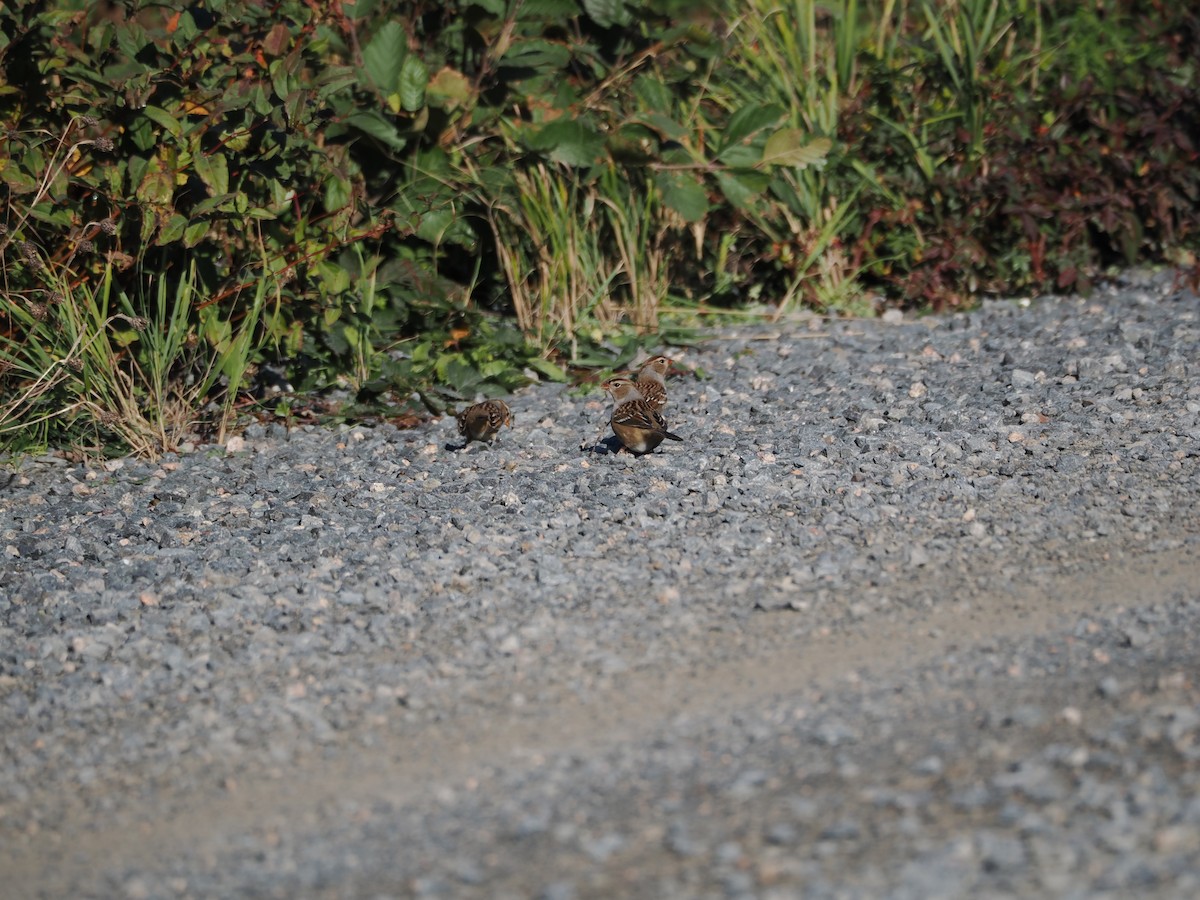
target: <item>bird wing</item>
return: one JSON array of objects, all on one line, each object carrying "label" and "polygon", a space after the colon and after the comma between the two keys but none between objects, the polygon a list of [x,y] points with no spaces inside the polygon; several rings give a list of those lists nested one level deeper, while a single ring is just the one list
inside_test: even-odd
[{"label": "bird wing", "polygon": [[612,416],[613,423],[635,428],[652,431],[665,431],[665,419],[643,401],[638,400],[625,403],[615,409]]}]

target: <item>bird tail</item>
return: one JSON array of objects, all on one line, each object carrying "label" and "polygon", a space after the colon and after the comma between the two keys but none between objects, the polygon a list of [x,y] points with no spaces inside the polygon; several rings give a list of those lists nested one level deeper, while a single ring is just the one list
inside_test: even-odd
[{"label": "bird tail", "polygon": [[683,441],[683,438],[673,433],[664,430],[663,435],[665,438],[677,441]]}]

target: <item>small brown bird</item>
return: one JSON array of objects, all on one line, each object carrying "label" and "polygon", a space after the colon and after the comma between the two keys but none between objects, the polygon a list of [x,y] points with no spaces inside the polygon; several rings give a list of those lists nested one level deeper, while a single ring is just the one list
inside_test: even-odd
[{"label": "small brown bird", "polygon": [[498,399],[491,399],[470,406],[460,412],[456,416],[458,431],[465,439],[465,445],[475,440],[486,442],[494,441],[502,427],[512,425],[512,414],[506,403]]},{"label": "small brown bird", "polygon": [[637,388],[647,403],[653,408],[660,411],[665,407],[668,401],[665,383],[665,377],[672,364],[672,360],[664,356],[658,356],[647,361],[639,371],[636,381]]},{"label": "small brown bird", "polygon": [[621,376],[604,382],[602,386],[614,399],[614,408],[610,421],[613,431],[624,447],[633,453],[641,455],[650,452],[665,439],[680,441],[684,440],[667,430],[667,424],[662,415],[645,400],[632,380]]}]

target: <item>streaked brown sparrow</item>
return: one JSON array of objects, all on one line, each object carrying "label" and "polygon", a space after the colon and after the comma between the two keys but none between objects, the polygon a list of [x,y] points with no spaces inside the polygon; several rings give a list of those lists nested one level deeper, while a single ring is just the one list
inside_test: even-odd
[{"label": "streaked brown sparrow", "polygon": [[502,426],[512,426],[512,414],[505,402],[498,399],[491,399],[469,406],[456,415],[458,431],[465,439],[465,445],[475,440],[486,442],[494,441]]},{"label": "streaked brown sparrow", "polygon": [[660,411],[665,407],[668,401],[665,384],[665,377],[672,364],[672,360],[664,356],[657,356],[646,362],[639,371],[636,381],[636,385],[644,400],[653,408]]},{"label": "streaked brown sparrow", "polygon": [[614,399],[614,408],[610,421],[613,431],[624,447],[635,454],[644,454],[653,450],[665,439],[680,441],[684,439],[668,431],[664,417],[644,399],[633,381],[623,377],[616,377],[604,382],[602,386]]}]

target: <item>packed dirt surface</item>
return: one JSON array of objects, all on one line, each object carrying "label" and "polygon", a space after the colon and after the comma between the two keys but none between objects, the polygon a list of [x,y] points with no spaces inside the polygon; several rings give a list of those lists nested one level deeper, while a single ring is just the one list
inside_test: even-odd
[{"label": "packed dirt surface", "polygon": [[45,458],[14,469],[0,503],[0,879],[5,897],[982,897],[1200,897],[1200,503],[1200,301],[1151,279],[1097,301],[993,306],[969,317],[914,323],[815,323],[734,334],[686,352],[671,380],[670,424],[690,440],[640,459],[578,445],[608,414],[596,397],[540,385],[512,399],[517,425],[493,447],[443,445],[452,423],[403,432],[383,427],[288,434],[257,427],[242,444],[155,462],[123,461],[90,471]]},{"label": "packed dirt surface", "polygon": [[[370,822],[377,806],[444,817],[463,793],[473,804],[505,801],[488,793],[535,780],[550,761],[576,769],[617,755],[672,751],[690,758],[694,771],[676,774],[658,797],[620,784],[560,785],[567,810],[601,800],[612,818],[588,825],[624,836],[616,848],[566,853],[546,838],[529,854],[514,837],[480,850],[498,872],[432,886],[389,875],[389,865],[332,885],[240,885],[252,895],[397,896],[424,893],[528,896],[570,883],[579,896],[721,895],[721,865],[673,847],[667,806],[691,805],[694,833],[718,832],[705,843],[727,848],[726,870],[747,875],[748,894],[809,895],[811,872],[788,866],[787,844],[812,842],[878,876],[863,892],[898,890],[915,855],[905,843],[871,841],[874,816],[914,815],[926,842],[970,842],[973,828],[1019,833],[1018,824],[954,806],[953,791],[989,790],[1038,746],[1082,747],[1066,774],[1089,767],[1089,745],[1124,717],[1157,714],[1168,728],[1175,707],[1200,711],[1195,645],[1200,623],[1200,559],[1192,542],[1180,551],[1129,556],[1100,545],[1082,548],[1065,575],[1047,573],[1001,593],[956,584],[953,604],[882,623],[867,621],[796,639],[786,613],[764,614],[680,648],[676,666],[656,665],[615,675],[607,686],[580,694],[570,689],[571,671],[547,672],[536,703],[513,704],[528,683],[495,683],[456,712],[415,733],[396,720],[344,735],[335,750],[307,755],[283,769],[252,753],[195,768],[184,756],[175,780],[123,790],[96,808],[69,808],[52,833],[39,831],[5,842],[0,868],[15,896],[67,896],[93,885],[97,895],[111,892],[96,875],[115,871],[156,872],[166,861],[209,866],[237,853],[241,843],[332,842]],[[1175,772],[1183,798],[1198,796],[1200,734],[1194,721],[1181,749],[1160,739],[1112,765],[1121,776],[1118,793],[1136,790],[1127,770]],[[698,776],[745,771],[734,754],[711,756],[709,731],[738,730],[745,721],[770,722],[783,720],[753,741],[775,765],[757,770],[746,793],[708,788]],[[953,869],[925,882],[923,896],[967,896],[993,864],[951,851]],[[1200,822],[1162,822],[1148,836],[1147,855],[1192,855],[1200,848]],[[1040,877],[1010,871],[995,889],[1061,895],[1082,882],[1067,861]],[[755,835],[769,819],[766,809],[788,796],[803,799],[801,825]],[[1122,622],[1166,610],[1187,613],[1169,628],[1149,629],[1135,641],[1121,635]],[[812,849],[829,885],[860,880]],[[1163,896],[1185,896],[1198,885],[1194,875],[1157,884]],[[842,721],[847,732],[804,734],[808,719]],[[116,892],[134,896],[161,893],[136,877]],[[854,717],[865,697],[885,699],[872,716]],[[395,861],[402,872],[408,837],[395,835]],[[897,813],[880,790],[914,798]],[[829,835],[831,827],[857,820],[858,835]],[[979,584],[1006,581],[1004,572],[980,572]],[[166,881],[168,893],[191,894],[182,880]],[[1121,686],[1106,696],[1105,678]]]}]

